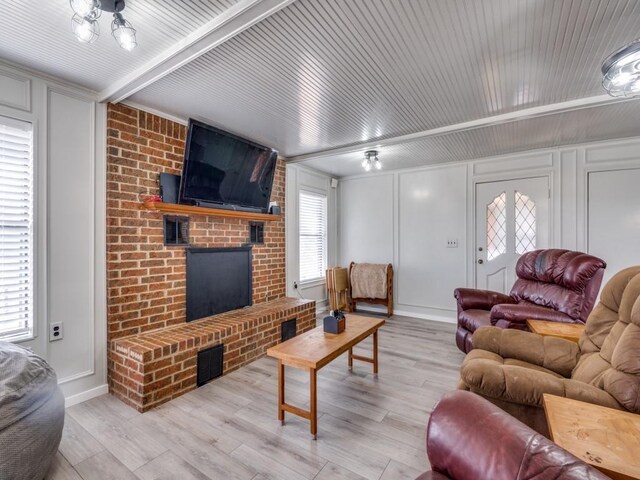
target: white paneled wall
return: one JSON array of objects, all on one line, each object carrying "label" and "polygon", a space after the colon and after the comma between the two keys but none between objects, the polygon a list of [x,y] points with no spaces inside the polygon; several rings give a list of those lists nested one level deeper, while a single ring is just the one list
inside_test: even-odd
[{"label": "white paneled wall", "polygon": [[[467,168],[461,164],[424,171],[398,173],[398,211],[397,296],[398,310],[415,311],[426,309],[437,316],[452,309],[452,290],[465,283],[466,226]],[[458,248],[447,248],[447,239],[458,241]]]},{"label": "white paneled wall", "polygon": [[640,185],[640,168],[630,169],[590,172],[588,178],[588,249],[590,253],[605,258],[608,264],[605,281],[615,272],[632,264],[640,264],[640,193],[637,189]]},{"label": "white paneled wall", "polygon": [[[394,264],[396,313],[455,322],[454,288],[464,286],[474,287],[476,260],[474,204],[476,183],[548,176],[550,188],[550,247],[575,249],[599,256],[608,262],[605,281],[621,268],[640,263],[640,196],[637,192],[640,178],[640,138],[580,145],[559,149],[548,149],[459,163],[360,175],[341,179],[339,191],[339,262],[346,266],[350,261],[389,262]],[[446,239],[458,239],[458,248],[446,248]]]},{"label": "white paneled wall", "polygon": [[358,177],[342,180],[339,186],[339,207],[340,217],[339,228],[340,256],[342,265],[347,267],[350,262],[393,263],[394,255],[394,207],[396,202],[394,190],[395,178],[393,174]]},{"label": "white paneled wall", "polygon": [[[90,92],[37,77],[8,66],[0,66],[0,115],[17,118],[34,124],[35,238],[36,263],[35,274],[35,338],[21,343],[47,359],[56,372],[68,405],[106,392],[106,334],[105,181],[105,154],[106,110],[104,105],[97,104]],[[50,342],[48,336],[49,324],[63,321],[63,339]]]}]

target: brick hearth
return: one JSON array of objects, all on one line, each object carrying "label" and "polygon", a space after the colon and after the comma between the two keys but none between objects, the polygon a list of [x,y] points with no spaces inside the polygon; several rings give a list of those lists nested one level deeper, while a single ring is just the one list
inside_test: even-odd
[{"label": "brick hearth", "polygon": [[[253,246],[252,298],[255,311],[259,312],[262,304],[269,310],[284,300],[283,310],[257,314],[253,321],[237,313],[215,319],[232,322],[215,327],[213,319],[201,320],[185,325],[186,279],[185,247],[163,245],[163,214],[139,209],[142,195],[159,194],[158,176],[161,172],[181,174],[186,134],[186,126],[128,106],[109,104],[107,116],[107,259],[108,283],[108,358],[110,391],[137,408],[143,410],[195,387],[193,372],[196,357],[190,357],[196,346],[206,347],[227,339],[233,346],[225,358],[225,368],[233,369],[262,354],[265,345],[272,340],[278,320],[296,317],[304,324],[297,309],[302,308],[296,302],[293,314],[286,304],[294,299],[285,300],[285,227],[284,214],[278,219],[264,223],[264,244]],[[249,222],[238,218],[221,218],[205,215],[190,215],[190,245],[198,247],[238,247],[248,242]],[[284,211],[285,167],[280,159],[277,164],[271,200],[277,201]],[[245,332],[259,344],[235,347],[235,335]],[[162,347],[163,356],[147,364],[151,344],[143,343],[151,341]],[[115,345],[127,346],[126,358],[117,351]],[[192,333],[198,326],[204,327],[201,334]]]},{"label": "brick hearth", "polygon": [[315,327],[315,302],[290,298],[283,298],[244,309],[232,311],[184,324],[114,340],[110,346],[110,357],[113,362],[110,381],[112,393],[125,402],[142,412],[196,388],[196,362],[197,352],[211,346],[224,344],[224,354],[223,373],[228,373],[264,355],[267,349],[280,341],[282,322],[295,318],[299,334]]}]

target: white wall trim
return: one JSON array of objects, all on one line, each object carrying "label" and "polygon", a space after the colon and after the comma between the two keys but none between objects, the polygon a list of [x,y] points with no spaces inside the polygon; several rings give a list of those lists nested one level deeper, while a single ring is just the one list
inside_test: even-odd
[{"label": "white wall trim", "polygon": [[490,126],[549,115],[616,103],[632,100],[627,98],[622,100],[606,95],[601,95],[562,102],[533,107],[465,122],[458,123],[414,133],[380,140],[374,139],[348,146],[330,149],[289,157],[290,162],[302,162],[306,160],[357,152],[373,148],[382,148],[436,136],[457,132],[473,130]]},{"label": "white wall trim", "polygon": [[94,344],[96,349],[94,356],[94,362],[99,358],[102,363],[101,383],[106,383],[107,379],[107,296],[107,255],[106,238],[107,210],[106,192],[107,188],[106,158],[107,109],[106,104],[97,104],[94,111],[95,117],[96,133],[94,145],[95,152],[94,173],[94,282],[95,289],[94,296]]},{"label": "white wall trim", "polygon": [[94,355],[93,365],[91,369],[81,372],[73,374],[63,378],[58,379],[58,385],[63,385],[83,378],[91,376],[95,374],[95,357]]},{"label": "white wall trim", "polygon": [[27,68],[27,67],[9,61],[5,59],[0,59],[0,68],[3,72],[13,72],[14,75],[21,76],[25,76],[31,79],[38,79],[48,84],[48,85],[67,89],[84,94],[94,100],[97,98],[97,93],[94,91],[74,83],[49,75],[37,70]]},{"label": "white wall trim", "polygon": [[13,69],[4,68],[0,68],[0,75],[7,77],[22,83],[23,85],[23,94],[24,96],[21,102],[13,102],[5,100],[4,99],[3,104],[8,107],[13,108],[31,113],[32,82],[30,78],[17,72]]},{"label": "white wall trim", "polygon": [[68,408],[74,405],[87,401],[91,399],[108,393],[108,384],[104,384],[74,395],[71,395],[65,398],[65,408]]},{"label": "white wall trim", "polygon": [[[456,324],[458,320],[453,316],[434,315],[430,313],[420,313],[403,310],[399,310],[394,307],[394,311],[393,316],[414,318],[424,320],[429,320],[443,323]],[[386,308],[371,306],[361,306],[358,303],[357,310],[359,312],[366,312],[380,314],[384,315],[386,318]]]},{"label": "white wall trim", "polygon": [[[589,177],[590,173],[621,170],[640,169],[640,154],[632,154],[623,159],[619,159],[615,156],[595,159],[589,159],[589,154],[595,150],[606,150],[606,146],[596,145],[598,146],[588,146],[581,150],[578,159],[576,180],[577,182],[577,215],[575,220],[576,224],[577,239],[579,250],[589,252],[589,240],[588,236],[589,228]],[[630,141],[614,145],[617,147],[636,147],[640,148],[640,139],[635,139],[635,141]],[[609,146],[614,147],[610,142]]]},{"label": "white wall trim", "polygon": [[[93,98],[89,98],[85,95],[81,93],[79,94],[68,89],[55,86],[46,86],[47,124],[51,124],[50,114],[51,110],[51,94],[55,93],[90,103],[90,148],[94,153],[95,157],[96,147],[96,106]],[[95,354],[96,350],[95,327],[96,324],[95,319],[90,325],[91,333],[90,340],[92,356],[92,363],[91,368],[86,371],[71,375],[60,380],[58,384],[63,384],[89,376],[94,375],[96,371],[96,361]],[[96,298],[95,271],[95,262],[91,267],[92,274],[91,277],[91,304],[95,306]],[[89,170],[92,183],[92,191],[96,192],[95,165],[95,158],[90,162]],[[96,251],[95,224],[96,220],[94,215],[94,228],[91,240],[91,256],[95,259]],[[50,257],[49,246],[47,241],[46,255],[47,259],[47,285],[51,280],[49,276],[51,270],[48,261]],[[91,203],[92,211],[95,212],[96,200],[95,202],[95,195],[85,201]],[[49,130],[47,133],[47,152],[51,152]],[[46,225],[47,237],[50,228],[49,223],[49,217],[47,214],[47,227]],[[47,297],[47,311],[50,311],[49,297]],[[47,202],[49,206],[49,193],[48,189],[46,194]],[[50,160],[48,153],[47,158],[47,172]],[[48,322],[44,324],[47,332],[49,328]],[[50,342],[47,342],[47,350],[49,350]],[[47,173],[47,184],[49,184],[49,177]]]}]

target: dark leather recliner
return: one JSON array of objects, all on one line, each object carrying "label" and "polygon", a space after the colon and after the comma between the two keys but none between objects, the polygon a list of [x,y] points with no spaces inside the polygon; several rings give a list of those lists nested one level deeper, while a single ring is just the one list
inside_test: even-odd
[{"label": "dark leather recliner", "polygon": [[464,480],[490,479],[495,480],[575,480],[605,480],[609,478],[497,407],[479,396],[469,392],[457,391],[445,395],[432,412],[427,429],[427,453],[432,470],[421,475],[417,480],[441,480],[445,479]]},{"label": "dark leather recliner", "polygon": [[494,326],[527,330],[526,319],[536,319],[569,323],[584,323],[594,305],[602,280],[606,263],[599,258],[580,252],[558,249],[529,251],[521,256],[516,265],[517,279],[509,295],[491,291],[461,288],[455,290],[454,295],[457,301],[458,315],[458,328],[456,334],[456,343],[459,349],[467,354],[473,347],[471,338],[474,331],[483,326]]}]

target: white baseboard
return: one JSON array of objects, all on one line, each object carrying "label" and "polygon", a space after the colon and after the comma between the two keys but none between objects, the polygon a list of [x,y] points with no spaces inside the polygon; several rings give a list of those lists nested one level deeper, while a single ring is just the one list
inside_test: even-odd
[{"label": "white baseboard", "polygon": [[[394,315],[435,321],[453,324],[457,323],[457,319],[453,316],[439,315],[435,315],[431,313],[423,313],[394,309]],[[387,310],[386,307],[365,306],[365,305],[358,304],[356,310],[381,314],[386,314]]]},{"label": "white baseboard", "polygon": [[436,321],[444,323],[456,324],[457,320],[448,316],[439,315],[427,314],[397,310],[394,309],[394,315],[410,317],[421,319],[430,320]]},{"label": "white baseboard", "polygon": [[77,394],[75,394],[65,398],[65,408],[87,401],[98,396],[103,395],[108,393],[108,386],[109,385],[105,384]]}]

